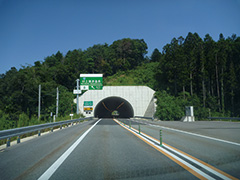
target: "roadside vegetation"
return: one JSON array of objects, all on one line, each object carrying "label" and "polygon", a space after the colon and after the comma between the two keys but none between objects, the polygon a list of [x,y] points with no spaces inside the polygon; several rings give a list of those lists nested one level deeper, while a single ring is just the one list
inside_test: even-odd
[{"label": "roadside vegetation", "polygon": [[[189,33],[186,37],[173,38],[172,41],[164,46],[162,52],[155,48],[150,57],[146,56],[148,48],[146,42],[142,39],[132,39],[126,38],[115,41],[110,45],[106,44],[100,44],[94,45],[85,50],[78,49],[69,50],[65,56],[59,51],[43,60],[38,60],[32,65],[23,66],[18,70],[14,67],[5,73],[0,75],[0,130],[48,122],[52,121],[51,112],[55,115],[56,103],[56,88],[59,87],[59,112],[57,120],[70,119],[69,113],[76,112],[75,105],[73,102],[74,96],[72,92],[76,85],[76,81],[81,73],[102,73],[104,76],[104,85],[145,85],[150,87],[156,91],[157,105],[156,117],[162,120],[180,120],[185,112],[185,106],[194,105],[194,114],[198,120],[205,120],[208,116],[235,117],[240,117],[240,38],[234,34],[230,37],[226,38],[220,33],[218,41],[214,41],[208,33],[203,39],[196,33]],[[38,121],[38,87],[40,83],[42,88],[41,97],[41,117]]]}]

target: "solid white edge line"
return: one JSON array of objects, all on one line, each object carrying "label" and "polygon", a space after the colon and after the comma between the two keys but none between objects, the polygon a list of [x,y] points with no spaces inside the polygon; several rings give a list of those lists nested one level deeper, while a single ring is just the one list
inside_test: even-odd
[{"label": "solid white edge line", "polygon": [[[166,145],[163,146],[165,147],[176,153],[185,158],[198,165],[210,172],[219,177],[223,179],[229,180],[231,179],[218,172],[203,164],[183,154],[177,151]],[[157,143],[160,143],[154,139],[150,136],[143,134],[141,135],[144,136],[148,138]],[[134,131],[135,133],[135,130],[131,130]]]},{"label": "solid white edge line", "polygon": [[150,126],[159,127],[170,130],[179,132],[187,134],[196,136],[209,139],[222,142],[234,145],[240,146],[240,144],[238,143],[233,142],[225,140],[220,139],[207,136],[198,134],[185,131],[176,129],[163,126],[159,125],[150,124],[142,123]]},{"label": "solid white edge line", "polygon": [[176,153],[185,158],[200,166],[210,172],[221,178],[225,180],[229,180],[231,179],[218,172],[203,164],[183,154],[173,149],[166,145],[163,146],[165,147]]},{"label": "solid white edge line", "polygon": [[[195,160],[190,157],[183,154],[173,149],[167,145],[164,145],[164,147],[176,153],[192,162],[203,168],[217,176],[223,179],[230,180],[229,178],[209,167]],[[144,136],[148,138],[157,143],[160,143],[151,137],[147,135],[142,134],[142,136]]]},{"label": "solid white edge line", "polygon": [[190,168],[191,169],[207,179],[212,180],[214,180],[214,178],[213,178],[200,170],[195,167],[187,162],[180,158],[168,151],[162,148],[146,138],[144,138],[144,137],[140,135],[132,129],[127,129],[129,130],[136,135],[136,136],[141,137],[143,138],[157,148],[162,150],[163,151],[167,154],[171,156],[175,159],[179,161]]},{"label": "solid white edge line", "polygon": [[99,119],[96,123],[89,128],[77,141],[66,151],[49,167],[38,179],[39,180],[48,180],[60,166],[72,152],[84,138],[97,124],[101,119]]}]

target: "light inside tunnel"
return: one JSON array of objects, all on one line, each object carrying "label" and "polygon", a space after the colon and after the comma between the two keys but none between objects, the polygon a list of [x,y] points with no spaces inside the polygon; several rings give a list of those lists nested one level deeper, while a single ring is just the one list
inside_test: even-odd
[{"label": "light inside tunnel", "polygon": [[122,118],[129,118],[134,116],[134,112],[132,107],[130,103],[124,99],[123,98],[112,96],[114,97],[109,97],[102,100],[96,105],[94,112],[94,117],[103,118],[109,118],[117,116],[117,117]]}]

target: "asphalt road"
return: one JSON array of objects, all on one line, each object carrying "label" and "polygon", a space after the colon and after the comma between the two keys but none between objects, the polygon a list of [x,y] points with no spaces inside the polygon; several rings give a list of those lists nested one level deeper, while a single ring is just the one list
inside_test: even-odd
[{"label": "asphalt road", "polygon": [[[188,170],[185,166],[178,163],[165,154],[160,152],[158,149],[146,143],[146,140],[140,138],[125,128],[121,126],[111,119],[103,119],[97,122],[97,120],[86,122],[36,138],[26,142],[7,148],[0,153],[0,179],[37,179],[45,174],[51,179],[198,179],[195,175]],[[240,146],[205,138],[167,129],[163,129],[163,142],[170,145],[203,161],[237,178],[240,178]],[[151,125],[147,125],[141,124],[141,131],[159,140],[159,124]],[[138,122],[132,122],[132,127],[138,128]],[[191,127],[183,130],[191,132]],[[233,141],[230,136],[226,140]],[[55,168],[53,173],[52,169],[52,164]],[[199,129],[192,124],[193,128]],[[173,121],[171,126],[175,126]],[[209,174],[216,179],[218,178]],[[127,124],[130,122],[125,120]],[[186,123],[183,127],[187,127]]]},{"label": "asphalt road", "polygon": [[[234,122],[220,122],[198,121],[189,123],[181,122],[177,121],[177,122],[166,121],[154,122],[149,121],[133,120],[134,121],[130,124],[138,130],[139,124],[142,131],[151,136],[159,139],[159,130],[162,129],[162,136],[163,142],[191,155],[221,170],[234,176],[235,177],[240,178],[240,123]],[[125,120],[126,123],[129,124],[129,121]]]}]

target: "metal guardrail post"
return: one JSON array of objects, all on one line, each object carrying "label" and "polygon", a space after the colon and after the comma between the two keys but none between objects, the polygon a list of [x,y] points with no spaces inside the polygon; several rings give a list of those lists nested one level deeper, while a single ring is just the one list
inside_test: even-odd
[{"label": "metal guardrail post", "polygon": [[68,120],[59,122],[49,123],[42,124],[38,125],[29,126],[18,128],[11,129],[5,130],[0,131],[0,140],[4,139],[8,140],[6,142],[6,147],[9,147],[11,142],[11,138],[13,137],[17,137],[17,143],[20,143],[20,136],[24,134],[35,132],[38,132],[38,136],[41,136],[41,130],[47,129],[51,129],[51,132],[53,132],[54,127],[60,126],[60,130],[61,129],[63,125],[67,125],[67,128],[71,123],[73,126],[74,122],[80,122],[83,120],[90,120],[93,118],[78,118],[80,119]]},{"label": "metal guardrail post", "polygon": [[20,142],[20,136],[17,136],[17,144],[21,143]]},{"label": "metal guardrail post", "polygon": [[10,138],[7,138],[6,147],[10,147]]}]

